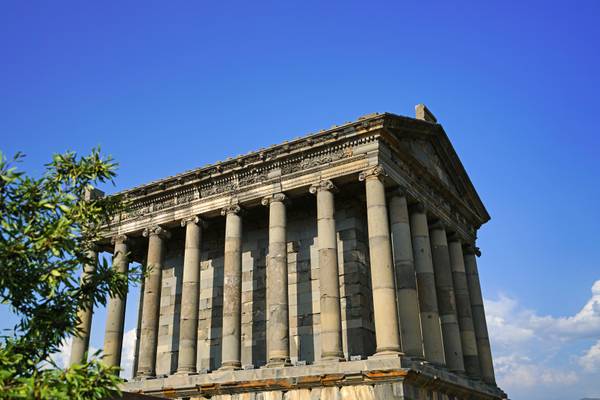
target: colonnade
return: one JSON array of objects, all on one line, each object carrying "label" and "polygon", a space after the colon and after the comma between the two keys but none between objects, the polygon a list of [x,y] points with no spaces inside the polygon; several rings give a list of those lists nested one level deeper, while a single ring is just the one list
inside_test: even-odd
[{"label": "colonnade", "polygon": [[[397,190],[388,197],[383,181],[384,173],[383,167],[377,166],[360,173],[359,180],[365,183],[371,282],[376,345],[375,357],[405,356],[447,368],[452,371],[494,384],[494,374],[475,255],[476,249],[461,242],[458,236],[450,234],[442,223],[438,221],[420,204],[410,204],[403,190]],[[336,187],[330,180],[323,180],[309,187],[309,192],[316,195],[320,295],[321,347],[321,361],[334,362],[343,360],[338,257],[334,200]],[[282,367],[290,364],[286,216],[287,198],[284,193],[276,193],[262,199],[262,205],[269,207],[269,233],[266,280],[267,338],[267,367]],[[238,203],[223,208],[221,213],[225,218],[224,281],[221,369],[228,370],[241,368],[242,225],[243,209]],[[200,263],[203,222],[198,216],[180,221],[186,229],[177,373],[188,374],[196,372]],[[137,378],[155,377],[162,266],[169,233],[162,227],[156,226],[143,232],[148,239],[148,270],[144,284]],[[126,298],[109,298],[104,347],[104,362],[109,365],[120,365]],[[71,362],[81,361],[87,348],[92,310],[81,310],[81,333],[74,341]],[[128,267],[128,239],[124,234],[113,238],[114,249],[113,268],[125,273]],[[93,273],[91,265],[85,271]]]}]

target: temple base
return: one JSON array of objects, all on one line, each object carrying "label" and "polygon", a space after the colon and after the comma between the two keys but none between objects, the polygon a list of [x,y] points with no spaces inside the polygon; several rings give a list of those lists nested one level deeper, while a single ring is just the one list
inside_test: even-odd
[{"label": "temple base", "polygon": [[147,394],[160,397],[224,400],[255,400],[264,397],[268,393],[269,399],[318,399],[357,398],[368,400],[419,400],[429,398],[434,398],[446,400],[455,397],[486,400],[505,399],[506,395],[499,388],[452,373],[444,369],[398,357],[375,357],[366,360],[329,363],[316,363],[311,365],[280,368],[261,368],[248,370],[222,371],[218,370],[210,373],[197,375],[175,375],[150,380],[129,382],[123,385],[122,389],[127,392]]}]

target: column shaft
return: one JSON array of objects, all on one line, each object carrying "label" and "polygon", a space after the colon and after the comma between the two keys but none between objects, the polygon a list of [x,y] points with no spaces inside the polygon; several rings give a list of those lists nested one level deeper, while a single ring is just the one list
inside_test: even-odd
[{"label": "column shaft", "polygon": [[[77,328],[78,332],[73,338],[70,359],[70,365],[82,363],[87,361],[85,357],[89,347],[90,332],[93,313],[93,304],[86,304],[79,309],[77,314],[80,321]],[[84,265],[81,278],[81,283],[83,284],[94,274],[96,266],[97,254],[95,250],[89,250],[88,255],[89,259],[93,261],[91,264]]]},{"label": "column shaft", "polygon": [[472,317],[471,307],[462,248],[462,243],[457,239],[449,241],[449,249],[455,293],[457,314],[459,323],[464,362],[466,373],[470,376],[475,378],[480,377],[480,370],[476,339]]},{"label": "column shaft", "polygon": [[396,304],[396,294],[390,237],[388,216],[384,185],[382,181],[384,172],[381,167],[375,167],[360,174],[359,179],[365,181],[367,210],[369,246],[371,275],[376,342],[376,354],[380,355],[391,354],[399,354],[401,350],[399,333],[398,314]]},{"label": "column shaft", "polygon": [[237,369],[241,367],[241,302],[242,256],[241,250],[242,244],[242,220],[239,214],[240,210],[239,206],[235,205],[225,209],[221,212],[226,215],[224,266],[224,293],[223,314],[222,369]]},{"label": "column shaft", "polygon": [[338,360],[343,359],[341,328],[341,317],[337,241],[335,221],[334,188],[332,181],[323,181],[318,184],[311,186],[310,191],[317,194],[317,217],[318,239],[319,279],[320,288],[321,356],[321,360]]},{"label": "column shaft", "polygon": [[426,213],[419,205],[411,209],[410,216],[410,226],[411,232],[420,310],[421,328],[423,338],[425,359],[430,362],[445,365],[445,360],[439,315],[431,249]]},{"label": "column shaft", "polygon": [[[142,280],[140,287],[140,293],[138,303],[137,321],[136,330],[136,341],[134,353],[134,359],[132,371],[132,376],[135,377],[137,376],[138,365],[139,359],[139,354],[141,330],[141,326],[143,311],[143,294],[145,290],[145,282]],[[146,266],[147,260],[145,260],[141,263]]]},{"label": "column shaft", "polygon": [[156,360],[158,336],[158,331],[160,311],[160,303],[162,279],[162,271],[168,235],[166,231],[160,227],[155,227],[144,230],[144,236],[149,237],[146,274],[144,286],[144,303],[142,315],[141,331],[137,371],[137,375],[141,377],[154,377],[156,372]]},{"label": "column shaft", "polygon": [[461,341],[460,329],[459,329],[452,275],[446,232],[443,226],[438,223],[433,226],[430,231],[430,236],[437,294],[440,319],[445,353],[446,363],[450,370],[456,372],[464,372],[464,365]]},{"label": "column shaft", "polygon": [[199,302],[200,265],[201,247],[201,239],[202,235],[201,220],[197,217],[181,220],[181,225],[186,228],[184,255],[183,275],[180,320],[179,343],[178,362],[177,373],[196,373],[197,349],[198,314]]},{"label": "column shaft", "polygon": [[423,341],[420,323],[418,297],[413,253],[408,211],[406,197],[401,194],[395,194],[390,201],[390,219],[394,261],[396,276],[397,300],[400,325],[402,350],[406,355],[416,358],[424,358],[423,347]]},{"label": "column shaft", "polygon": [[465,267],[468,286],[471,304],[471,308],[476,338],[481,374],[484,381],[491,384],[495,384],[495,378],[491,350],[489,339],[484,307],[476,259],[473,249],[469,249],[464,254]]},{"label": "column shaft", "polygon": [[286,197],[282,194],[276,194],[263,199],[263,205],[269,205],[269,244],[267,264],[267,353],[268,365],[276,367],[289,364],[289,339],[288,294],[287,250],[286,229],[286,211],[284,201]]},{"label": "column shaft", "polygon": [[[104,341],[104,351],[103,362],[109,366],[120,366],[121,358],[126,300],[126,293],[121,297],[110,297],[107,308],[106,327]],[[114,244],[113,267],[118,273],[127,274],[129,262],[129,253],[127,237],[123,235],[119,235],[113,240]]]}]

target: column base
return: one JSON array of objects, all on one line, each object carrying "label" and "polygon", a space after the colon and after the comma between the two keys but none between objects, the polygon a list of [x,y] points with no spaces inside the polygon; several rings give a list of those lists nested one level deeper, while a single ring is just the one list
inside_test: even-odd
[{"label": "column base", "polygon": [[240,370],[241,368],[241,362],[237,361],[226,361],[225,363],[224,361],[219,369],[220,371],[235,370]]},{"label": "column base", "polygon": [[316,360],[312,363],[316,365],[327,364],[338,363],[346,361],[347,360],[343,357],[324,357],[326,358],[321,358],[320,360]]},{"label": "column base", "polygon": [[380,350],[382,351],[377,351],[374,355],[367,357],[368,359],[385,358],[400,358],[404,356],[404,353],[401,352],[396,350]]},{"label": "column base", "polygon": [[133,379],[138,381],[142,381],[156,378],[156,375],[154,374],[137,374]]},{"label": "column base", "polygon": [[196,375],[199,373],[194,369],[179,369],[174,373],[177,375]]},{"label": "column base", "polygon": [[292,366],[291,361],[288,359],[272,359],[268,361],[266,365],[261,368],[279,368]]}]

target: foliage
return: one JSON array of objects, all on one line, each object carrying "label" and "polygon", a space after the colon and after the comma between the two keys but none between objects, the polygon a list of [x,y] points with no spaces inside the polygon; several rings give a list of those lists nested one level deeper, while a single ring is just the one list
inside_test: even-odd
[{"label": "foliage", "polygon": [[116,164],[109,158],[102,158],[97,148],[89,156],[79,157],[73,152],[55,155],[40,178],[28,177],[14,166],[24,157],[19,153],[9,162],[0,152],[0,300],[18,316],[19,322],[0,342],[0,397],[24,399],[104,399],[118,392],[118,368],[109,368],[97,360],[61,370],[48,359],[68,336],[77,334],[77,309],[106,304],[107,296],[121,296],[126,292],[129,282],[140,280],[139,273],[122,274],[112,269],[104,258],[98,262],[95,272],[87,279],[80,281],[82,266],[94,262],[89,253],[99,238],[100,227],[109,221],[109,216],[119,211],[123,205],[121,199],[116,196],[97,198],[90,196],[95,185],[113,181]]}]

